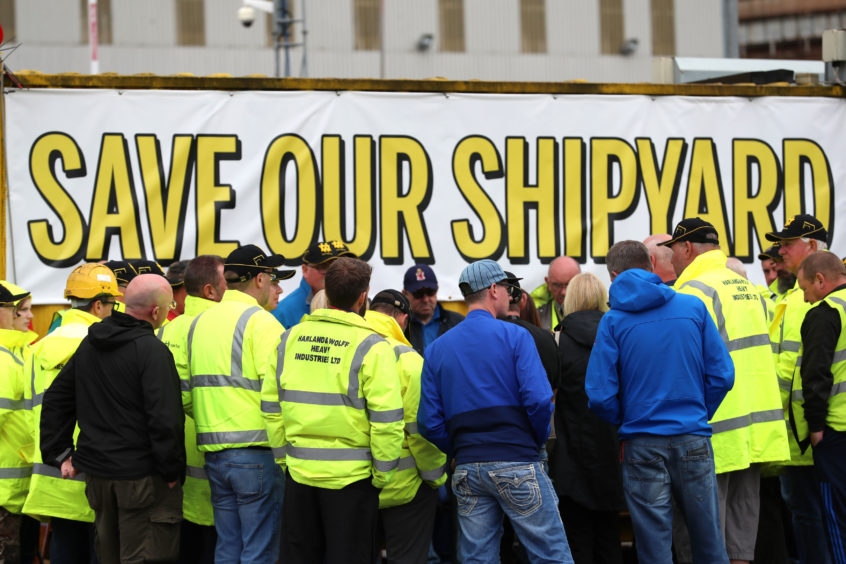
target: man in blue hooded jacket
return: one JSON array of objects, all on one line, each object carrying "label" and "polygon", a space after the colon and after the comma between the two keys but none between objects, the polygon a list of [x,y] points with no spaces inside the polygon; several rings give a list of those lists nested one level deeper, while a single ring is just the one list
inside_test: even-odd
[{"label": "man in blue hooded jacket", "polygon": [[621,441],[624,489],[635,535],[639,561],[654,564],[671,564],[672,510],[671,497],[675,497],[688,522],[695,563],[729,563],[720,528],[716,478],[710,438],[712,432],[708,422],[734,382],[734,368],[727,349],[701,300],[677,293],[666,285],[653,272],[648,250],[637,241],[623,241],[610,248],[606,262],[613,281],[609,292],[611,309],[601,320],[588,367],[585,386],[590,408],[604,420],[619,426],[618,435]]}]

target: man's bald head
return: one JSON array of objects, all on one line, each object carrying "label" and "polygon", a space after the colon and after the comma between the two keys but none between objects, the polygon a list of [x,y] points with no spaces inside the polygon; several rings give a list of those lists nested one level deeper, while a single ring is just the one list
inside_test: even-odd
[{"label": "man's bald head", "polygon": [[150,323],[155,328],[160,327],[169,312],[170,304],[173,298],[171,286],[165,278],[157,274],[142,274],[132,279],[124,292],[124,296],[127,314]]},{"label": "man's bald head", "polygon": [[644,239],[643,243],[648,249],[653,267],[653,272],[659,276],[663,282],[667,283],[672,281],[677,278],[671,262],[673,252],[669,247],[663,246],[658,246],[662,243],[671,239],[671,235],[665,233],[661,234],[654,234]]},{"label": "man's bald head", "polygon": [[738,258],[734,257],[728,257],[727,260],[726,267],[744,278],[749,279],[745,268],[742,262]]},{"label": "man's bald head", "polygon": [[564,298],[566,294],[567,286],[572,278],[580,272],[580,266],[573,258],[565,256],[555,258],[550,264],[547,277],[545,279],[549,292],[558,304],[563,304]]}]

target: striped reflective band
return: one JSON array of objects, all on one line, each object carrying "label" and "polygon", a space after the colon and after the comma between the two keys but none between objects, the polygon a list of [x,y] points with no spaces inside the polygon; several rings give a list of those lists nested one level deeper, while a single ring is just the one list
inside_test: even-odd
[{"label": "striped reflective band", "polygon": [[844,311],[845,314],[846,312],[846,301],[841,298],[834,296],[829,296],[828,299],[833,302],[834,302],[839,305]]},{"label": "striped reflective band", "polygon": [[260,404],[261,406],[261,411],[264,413],[281,413],[281,405],[277,402],[271,402],[262,400]]},{"label": "striped reflective band", "polygon": [[24,399],[0,398],[0,409],[11,410],[21,410],[26,407]]},{"label": "striped reflective band", "polygon": [[421,479],[429,481],[434,481],[440,478],[444,474],[446,470],[446,466],[445,465],[433,470],[423,471],[421,470],[418,472]]},{"label": "striped reflective band", "polygon": [[186,380],[180,379],[180,388],[182,392],[190,392],[191,390],[191,385],[189,380]]},{"label": "striped reflective band", "polygon": [[264,443],[268,442],[267,430],[262,429],[259,430],[197,433],[197,445],[242,444]]},{"label": "striped reflective band", "polygon": [[367,409],[367,411],[369,420],[374,423],[389,423],[398,422],[403,420],[404,413],[402,408],[392,410],[380,411]]},{"label": "striped reflective band", "polygon": [[32,473],[32,468],[28,466],[26,467],[22,467],[0,468],[0,479],[16,479],[25,478],[29,477]]},{"label": "striped reflective band", "polygon": [[774,354],[778,354],[780,349],[779,344],[775,342],[771,342],[771,349]]},{"label": "striped reflective band", "polygon": [[190,466],[186,466],[186,476],[189,477],[202,480],[208,480],[208,477],[203,467]]},{"label": "striped reflective band", "polygon": [[399,459],[387,461],[372,459],[370,449],[328,448],[296,447],[289,443],[285,447],[286,455],[303,460],[330,461],[371,461],[374,468],[379,471],[384,472],[388,472],[394,470],[399,465]]},{"label": "striped reflective band", "polygon": [[359,373],[365,357],[370,350],[376,343],[384,341],[384,338],[374,333],[365,338],[357,347],[349,369],[349,382],[347,394],[350,398],[358,398],[359,394]]},{"label": "striped reflective band", "polygon": [[6,353],[7,354],[12,357],[12,358],[18,365],[23,366],[24,362],[9,350],[1,346],[0,347],[0,352]]},{"label": "striped reflective band", "polygon": [[42,392],[37,394],[31,399],[24,398],[25,409],[34,409],[42,404],[43,398],[44,393]]},{"label": "striped reflective band", "polygon": [[780,389],[786,391],[790,391],[792,387],[792,381],[786,380],[779,378],[778,381],[778,385]]},{"label": "striped reflective band", "polygon": [[760,334],[729,340],[726,344],[729,352],[736,351],[759,346],[765,346],[770,345],[769,334]]},{"label": "striped reflective band", "polygon": [[834,352],[833,357],[832,364],[834,364],[846,360],[846,349],[842,350],[838,350]]},{"label": "striped reflective band", "polygon": [[416,462],[413,456],[407,456],[399,459],[397,470],[402,471],[416,468]]},{"label": "striped reflective band", "polygon": [[165,329],[165,325],[162,325],[158,330],[156,334],[156,337],[160,340],[162,340],[162,337]]},{"label": "striped reflective band", "polygon": [[283,371],[286,344],[292,330],[288,329],[281,336],[280,342],[277,348],[277,363],[276,380],[279,402],[284,401],[284,390],[281,385],[281,375]]},{"label": "striped reflective band", "polygon": [[405,424],[405,429],[408,434],[419,434],[419,431],[417,422],[413,422],[409,422]]},{"label": "striped reflective band", "polygon": [[284,401],[310,405],[333,406],[344,406],[351,407],[362,410],[366,408],[366,401],[362,398],[352,398],[342,393],[336,393],[314,392],[294,390],[280,389],[279,392],[280,401]]},{"label": "striped reflective band", "polygon": [[[261,386],[260,382],[248,379],[243,377],[242,359],[243,353],[243,341],[246,328],[250,318],[263,309],[259,307],[253,306],[241,313],[235,326],[231,348],[230,365],[230,375],[192,375],[190,381],[190,387],[217,387],[224,386],[248,389],[259,391]],[[193,320],[189,329],[187,341],[187,352],[189,373],[192,372],[191,367],[193,344],[193,336],[197,323],[204,314],[200,314]]]},{"label": "striped reflective band", "polygon": [[[830,397],[843,393],[846,393],[846,382],[838,382],[832,386],[829,396]],[[796,390],[792,390],[791,397],[793,401],[800,401],[804,400],[803,390],[800,389]]]},{"label": "striped reflective band", "polygon": [[782,341],[780,348],[782,352],[786,352],[797,353],[799,352],[801,345],[801,341],[796,341],[789,340],[785,341]]},{"label": "striped reflective band", "polygon": [[394,346],[394,350],[397,357],[398,358],[403,354],[411,352],[415,352],[415,349],[409,346],[400,344]]},{"label": "striped reflective band", "polygon": [[286,454],[286,448],[284,447],[273,447],[272,451],[274,458],[285,458]]},{"label": "striped reflective band", "polygon": [[745,428],[755,424],[779,421],[783,421],[784,414],[782,409],[775,409],[756,412],[741,416],[712,423],[711,426],[714,434]]},{"label": "striped reflective band", "polygon": [[[60,469],[43,463],[33,463],[32,475],[39,475],[54,478],[62,479],[62,475]],[[75,481],[84,482],[86,478],[85,473],[79,473],[72,479]]]},{"label": "striped reflective band", "polygon": [[384,461],[373,459],[372,464],[375,469],[381,472],[389,472],[395,469],[398,465],[399,459],[395,459],[391,461]]},{"label": "striped reflective band", "polygon": [[718,330],[724,342],[728,347],[729,338],[725,326],[725,318],[722,312],[722,307],[720,298],[718,292],[714,289],[700,281],[696,280],[691,280],[682,285],[680,289],[690,286],[699,290],[712,300],[712,305]]},{"label": "striped reflective band", "polygon": [[204,375],[193,375],[191,376],[189,389],[201,387],[224,387],[237,388],[260,392],[261,388],[261,382],[257,380],[252,380],[241,376],[217,374],[208,374]]}]

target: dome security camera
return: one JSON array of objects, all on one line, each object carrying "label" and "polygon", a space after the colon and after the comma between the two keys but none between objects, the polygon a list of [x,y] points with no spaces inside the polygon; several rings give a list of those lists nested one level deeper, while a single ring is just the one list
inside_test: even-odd
[{"label": "dome security camera", "polygon": [[237,12],[237,17],[241,24],[245,27],[250,27],[255,19],[255,10],[253,7],[246,5],[242,5]]}]

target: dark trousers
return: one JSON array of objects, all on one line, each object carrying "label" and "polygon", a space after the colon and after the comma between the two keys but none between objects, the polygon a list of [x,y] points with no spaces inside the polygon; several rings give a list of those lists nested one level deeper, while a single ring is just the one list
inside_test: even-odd
[{"label": "dark trousers", "polygon": [[148,562],[175,562],[179,556],[180,523],[182,519],[182,489],[180,484],[171,489],[161,476],[156,475],[133,480],[115,480],[90,476],[86,479],[86,495],[90,505],[95,512],[96,548],[99,560],[104,563],[121,562],[122,564]]},{"label": "dark trousers", "polygon": [[361,480],[338,490],[314,487],[298,483],[287,473],[283,509],[282,555],[280,560],[288,564],[373,564],[377,556],[375,543],[377,524],[379,490],[372,485],[370,479]]},{"label": "dark trousers", "polygon": [[570,548],[575,564],[622,564],[619,513],[612,511],[597,511],[591,510],[563,496],[559,502],[559,508]]},{"label": "dark trousers", "polygon": [[214,526],[204,526],[186,520],[182,520],[180,534],[180,555],[179,560],[181,564],[214,564],[217,535],[216,530]]},{"label": "dark trousers", "polygon": [[814,461],[820,482],[827,538],[833,560],[837,564],[846,564],[846,463],[846,433],[838,431],[825,427],[823,438],[813,449]]},{"label": "dark trousers", "polygon": [[97,559],[94,548],[94,525],[91,523],[53,517],[51,521],[51,530],[49,552],[49,559],[51,564],[97,564]]},{"label": "dark trousers", "polygon": [[426,564],[431,543],[438,498],[437,491],[421,483],[414,498],[409,502],[405,504],[380,510],[380,527],[385,540],[388,564]]}]

